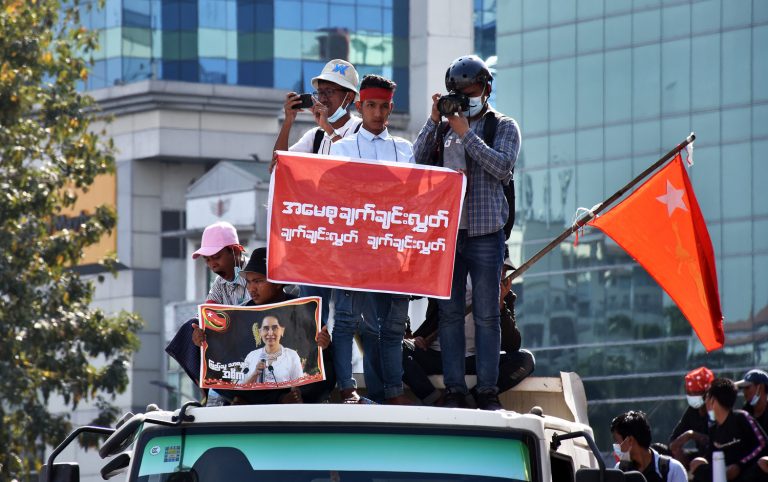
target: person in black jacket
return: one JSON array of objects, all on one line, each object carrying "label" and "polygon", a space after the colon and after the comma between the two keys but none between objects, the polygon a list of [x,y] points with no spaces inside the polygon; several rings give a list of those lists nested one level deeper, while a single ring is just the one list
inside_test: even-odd
[{"label": "person in black jacket", "polygon": [[[442,374],[442,364],[438,333],[438,310],[435,300],[429,300],[425,322],[414,332],[413,337],[403,341],[403,380],[425,405],[440,404],[441,392],[430,382],[429,375]],[[500,316],[501,322],[501,350],[498,381],[499,393],[505,392],[515,386],[532,373],[535,367],[535,360],[532,353],[521,348],[521,336],[515,321],[514,310],[515,294],[511,290],[511,280],[509,276],[513,268],[509,263],[505,263],[501,284]],[[471,308],[471,286],[467,286],[468,307],[465,322],[465,331],[467,331],[466,370],[468,374],[475,374],[475,362],[474,347],[470,342],[475,339],[472,330],[474,326]]]},{"label": "person in black jacket", "polygon": [[709,457],[705,458],[697,458],[691,461],[690,469],[695,481],[712,481],[711,461],[713,451],[722,451],[724,455],[727,481],[752,482],[768,480],[768,475],[758,463],[761,457],[768,455],[768,436],[754,419],[743,410],[733,410],[738,391],[734,382],[724,378],[718,378],[713,381],[705,396],[705,402],[709,419],[715,423],[710,429]]},{"label": "person in black jacket", "polygon": [[[669,449],[675,459],[679,460],[687,469],[691,459],[701,456],[705,456],[708,443],[708,419],[707,412],[704,402],[704,396],[715,377],[712,371],[705,367],[699,367],[685,375],[685,388],[688,407],[673,430],[670,438]],[[686,448],[690,441],[695,444],[695,448]]]}]

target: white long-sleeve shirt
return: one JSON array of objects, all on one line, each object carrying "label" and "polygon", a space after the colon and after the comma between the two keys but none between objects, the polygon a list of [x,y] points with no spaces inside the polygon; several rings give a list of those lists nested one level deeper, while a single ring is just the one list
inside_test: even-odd
[{"label": "white long-sleeve shirt", "polygon": [[333,144],[330,151],[331,155],[345,156],[352,158],[413,163],[414,157],[412,143],[405,139],[390,135],[387,128],[376,136],[363,127],[356,133],[350,134]]}]

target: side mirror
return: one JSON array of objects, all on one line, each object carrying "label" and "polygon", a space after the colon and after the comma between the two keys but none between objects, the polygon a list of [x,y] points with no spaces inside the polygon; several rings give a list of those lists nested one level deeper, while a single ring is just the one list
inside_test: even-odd
[{"label": "side mirror", "polygon": [[79,469],[79,463],[67,462],[65,463],[56,463],[51,466],[47,464],[43,465],[39,474],[38,482],[79,482],[80,478]]},{"label": "side mirror", "polygon": [[99,450],[99,454],[103,459],[125,451],[130,446],[133,441],[134,436],[144,422],[146,418],[144,414],[137,414],[132,417],[121,425],[102,445]]},{"label": "side mirror", "polygon": [[129,452],[123,452],[115,457],[102,467],[100,471],[101,475],[104,480],[107,480],[125,471],[125,469],[129,466],[131,458]]}]

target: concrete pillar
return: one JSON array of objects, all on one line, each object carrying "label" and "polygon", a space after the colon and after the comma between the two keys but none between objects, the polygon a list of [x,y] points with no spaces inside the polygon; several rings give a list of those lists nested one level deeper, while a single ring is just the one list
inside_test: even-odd
[{"label": "concrete pillar", "polygon": [[446,70],[451,61],[457,57],[474,53],[473,0],[410,0],[410,121],[408,130],[415,135],[424,123],[431,110],[431,95],[437,92],[445,92],[444,79]]}]

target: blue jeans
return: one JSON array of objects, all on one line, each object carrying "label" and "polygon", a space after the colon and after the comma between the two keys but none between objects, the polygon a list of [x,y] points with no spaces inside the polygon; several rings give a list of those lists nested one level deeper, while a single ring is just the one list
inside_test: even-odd
[{"label": "blue jeans", "polygon": [[[336,371],[337,381],[340,390],[356,388],[356,383],[352,375],[352,348],[355,334],[362,325],[363,315],[369,302],[368,297],[370,293],[357,291],[336,289],[333,295],[335,307],[334,323],[332,335],[333,342],[332,344],[334,356],[334,367]],[[372,336],[366,336],[365,331],[361,335],[364,352],[375,351],[374,340]],[[365,367],[366,373],[369,368]]]},{"label": "blue jeans", "polygon": [[476,389],[478,393],[498,393],[497,381],[499,368],[500,336],[500,321],[499,310],[501,269],[503,262],[505,240],[503,231],[476,237],[468,237],[467,230],[461,229],[458,236],[452,284],[451,296],[450,300],[438,300],[439,318],[439,331],[445,387],[449,392],[468,393],[464,377],[465,373],[465,334],[464,330],[466,281],[469,274],[472,284],[472,300],[475,331],[477,381]]},{"label": "blue jeans", "polygon": [[[408,314],[409,300],[408,295],[398,295],[386,293],[369,293],[369,303],[364,315],[364,328],[363,333],[365,353],[364,358],[365,377],[369,398],[380,402],[386,399],[396,397],[403,394],[403,384],[402,343]],[[369,376],[369,370],[373,370],[373,376]],[[365,338],[369,339],[366,344]]]},{"label": "blue jeans", "polygon": [[408,296],[341,290],[336,290],[334,295],[335,311],[333,334],[334,364],[340,389],[357,388],[352,373],[352,346],[355,332],[359,331],[362,343],[364,374],[368,397],[378,402],[403,394],[402,375],[402,342],[408,311]]}]

